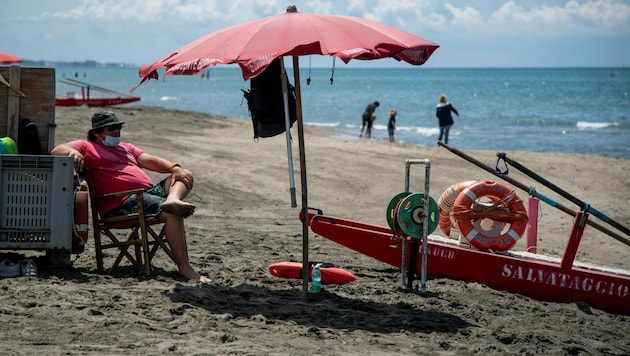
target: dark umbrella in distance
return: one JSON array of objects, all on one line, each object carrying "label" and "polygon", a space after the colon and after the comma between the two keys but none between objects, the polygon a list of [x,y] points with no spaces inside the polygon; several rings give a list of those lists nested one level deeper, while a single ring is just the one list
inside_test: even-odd
[{"label": "dark umbrella in distance", "polygon": [[[299,13],[294,6],[289,6],[286,13],[240,24],[211,33],[173,52],[164,58],[153,63],[142,67],[140,71],[141,81],[138,86],[150,79],[157,79],[159,68],[166,67],[165,75],[188,75],[201,73],[210,66],[235,63],[239,64],[245,81],[263,72],[277,57],[292,56],[295,88],[300,161],[303,227],[303,290],[306,295],[308,287],[308,208],[305,153],[298,56],[307,55],[328,55],[337,57],[346,63],[353,59],[368,60],[390,58],[416,65],[424,64],[439,45],[409,33],[375,21],[355,17],[345,16]],[[285,100],[285,115],[288,115],[286,93],[284,90]],[[281,78],[285,78],[283,65]]]}]

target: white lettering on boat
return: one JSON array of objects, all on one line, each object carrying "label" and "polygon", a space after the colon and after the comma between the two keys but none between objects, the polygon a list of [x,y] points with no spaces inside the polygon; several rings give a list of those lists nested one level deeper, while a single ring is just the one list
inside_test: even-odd
[{"label": "white lettering on boat", "polygon": [[452,250],[447,248],[443,248],[439,247],[429,246],[428,251],[428,255],[446,259],[451,260],[453,260],[455,252]]},{"label": "white lettering on boat", "polygon": [[624,298],[630,297],[630,285],[588,277],[584,277],[568,273],[550,271],[542,268],[522,267],[509,264],[505,264],[501,273],[502,277],[510,278],[546,285],[577,290],[587,292],[594,292],[598,294]]}]

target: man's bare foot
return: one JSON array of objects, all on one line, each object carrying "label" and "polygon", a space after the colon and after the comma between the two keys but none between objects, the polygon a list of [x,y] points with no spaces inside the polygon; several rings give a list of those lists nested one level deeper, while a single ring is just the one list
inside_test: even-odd
[{"label": "man's bare foot", "polygon": [[181,217],[186,218],[190,216],[194,213],[195,207],[194,205],[181,201],[174,201],[170,202],[166,202],[161,206],[161,210],[168,213]]},{"label": "man's bare foot", "polygon": [[180,275],[194,282],[211,283],[212,281],[209,277],[205,276],[202,275],[198,273],[189,265],[187,265],[179,270]]},{"label": "man's bare foot", "polygon": [[199,274],[199,273],[194,272],[189,275],[186,275],[182,274],[183,276],[187,278],[191,281],[194,282],[211,283],[212,281],[210,278]]}]

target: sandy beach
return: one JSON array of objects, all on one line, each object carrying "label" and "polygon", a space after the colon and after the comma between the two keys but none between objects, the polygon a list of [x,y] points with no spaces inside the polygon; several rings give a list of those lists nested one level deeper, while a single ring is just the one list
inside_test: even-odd
[{"label": "sandy beach", "polygon": [[[347,285],[326,285],[321,295],[304,297],[301,280],[277,279],[266,270],[271,263],[302,260],[302,225],[298,218],[300,185],[297,128],[293,128],[298,208],[290,207],[286,141],[283,135],[254,142],[250,122],[210,115],[148,107],[124,107],[113,109],[125,124],[122,138],[152,153],[180,163],[195,174],[195,188],[187,200],[198,206],[194,215],[187,219],[188,250],[193,266],[214,280],[208,285],[181,280],[168,256],[161,254],[153,261],[157,271],[147,278],[126,267],[111,275],[97,274],[91,235],[85,253],[73,257],[72,268],[48,268],[40,264],[40,276],[0,279],[0,341],[5,355],[59,354],[72,355],[110,354],[241,355],[618,355],[630,354],[630,317],[610,314],[580,303],[564,304],[538,301],[530,298],[491,289],[483,285],[442,278],[430,278],[427,283],[428,296],[402,287],[397,269],[310,233],[310,260],[331,262],[357,275],[357,280]],[[490,174],[445,149],[368,140],[346,140],[335,138],[323,128],[305,127],[309,205],[331,215],[386,226],[386,204],[405,187],[405,161],[413,157],[431,160],[431,195],[435,200],[452,184],[470,179],[499,180]],[[625,198],[630,196],[630,160],[573,154],[506,152],[509,156],[624,225],[630,227],[630,210]],[[589,226],[585,231],[577,257],[579,261],[630,270],[630,247]],[[551,206],[540,204],[538,252],[543,255],[562,256],[574,218]],[[85,137],[94,108],[56,108],[56,144]],[[580,209],[513,168],[509,176],[576,209]],[[498,149],[465,152],[494,168]],[[424,190],[423,168],[412,169],[410,191]],[[37,252],[18,251],[42,263]],[[524,249],[524,238],[517,243],[515,250]],[[527,192],[516,191],[525,201]]]}]

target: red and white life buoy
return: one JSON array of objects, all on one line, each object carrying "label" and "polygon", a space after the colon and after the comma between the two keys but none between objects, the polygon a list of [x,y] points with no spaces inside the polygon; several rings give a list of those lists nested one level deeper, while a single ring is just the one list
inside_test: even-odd
[{"label": "red and white life buoy", "polygon": [[[458,196],[453,207],[453,215],[462,234],[471,245],[483,250],[506,251],[513,247],[523,234],[527,226],[528,219],[526,210],[522,201],[511,188],[498,182],[488,181],[482,181],[466,187]],[[485,196],[491,203],[480,203]]]},{"label": "red and white life buoy", "polygon": [[457,183],[450,186],[440,197],[438,201],[439,211],[439,220],[438,225],[447,238],[451,236],[451,227],[457,228],[453,217],[452,216],[452,211],[455,201],[462,190],[467,187],[475,183],[479,182],[479,180],[470,180]]},{"label": "red and white life buoy", "polygon": [[84,252],[85,246],[88,239],[88,204],[89,194],[87,184],[81,184],[76,187],[74,195],[74,215],[73,224],[72,241],[71,254],[80,254]]}]

